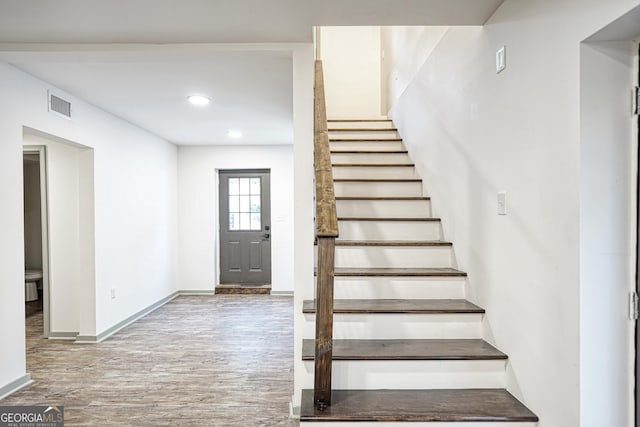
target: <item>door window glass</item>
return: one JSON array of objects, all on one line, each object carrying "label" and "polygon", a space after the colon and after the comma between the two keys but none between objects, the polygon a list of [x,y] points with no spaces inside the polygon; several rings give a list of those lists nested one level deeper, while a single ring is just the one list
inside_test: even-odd
[{"label": "door window glass", "polygon": [[228,178],[229,194],[229,231],[259,231],[262,229],[261,220],[261,177],[252,177],[250,178]]}]

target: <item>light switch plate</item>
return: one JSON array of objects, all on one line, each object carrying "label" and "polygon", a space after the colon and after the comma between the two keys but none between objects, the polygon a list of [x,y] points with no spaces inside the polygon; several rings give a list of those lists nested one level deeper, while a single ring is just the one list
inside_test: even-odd
[{"label": "light switch plate", "polygon": [[505,191],[500,191],[502,192],[498,192],[497,199],[497,206],[498,204],[497,211],[498,215],[506,215],[507,213],[507,192]]},{"label": "light switch plate", "polygon": [[503,46],[501,48],[497,50],[496,55],[496,72],[499,73],[503,71],[506,67],[506,48],[507,47]]}]

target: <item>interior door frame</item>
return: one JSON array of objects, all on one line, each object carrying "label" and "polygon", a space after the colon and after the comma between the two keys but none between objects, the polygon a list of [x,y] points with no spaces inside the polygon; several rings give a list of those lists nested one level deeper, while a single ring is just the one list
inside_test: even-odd
[{"label": "interior door frame", "polygon": [[42,247],[43,301],[43,333],[46,338],[50,338],[50,291],[50,259],[49,254],[50,250],[49,241],[49,230],[48,189],[47,148],[45,145],[23,145],[23,154],[38,154],[39,158],[41,215]]},{"label": "interior door frame", "polygon": [[[635,304],[637,304],[637,299],[640,294],[640,103],[636,99],[637,106],[635,124],[636,154],[636,177],[635,181],[636,189],[636,236],[635,253],[636,257],[635,286]],[[635,342],[634,346],[635,352],[635,367],[634,371],[635,385],[634,389],[635,415],[635,426],[640,427],[640,327],[640,321],[637,317],[635,320]],[[635,39],[636,55],[634,59],[635,68],[635,88],[640,87],[640,41]],[[633,310],[638,310],[637,305]]]},{"label": "interior door frame", "polygon": [[[221,278],[222,272],[222,235],[221,237],[222,217],[220,214],[221,202],[220,183],[221,185],[221,174],[232,173],[261,173],[271,175],[271,168],[217,168],[215,175],[215,192],[216,196],[214,202],[214,218],[216,226],[215,231],[216,267],[217,271],[214,275],[214,287],[222,284]],[[270,254],[269,278],[271,282],[273,278],[273,267],[272,238],[269,238],[269,252]],[[271,179],[269,179],[269,218],[272,223],[271,212]],[[269,233],[272,237],[273,228],[271,223],[269,223],[270,229]]]}]

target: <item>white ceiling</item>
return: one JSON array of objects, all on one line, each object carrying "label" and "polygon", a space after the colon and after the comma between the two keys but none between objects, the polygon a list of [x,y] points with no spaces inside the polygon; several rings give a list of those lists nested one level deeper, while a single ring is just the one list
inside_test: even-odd
[{"label": "white ceiling", "polygon": [[[241,51],[219,52],[213,51],[192,55],[155,55],[153,60],[142,56],[138,59],[119,59],[97,60],[93,57],[88,60],[70,61],[64,58],[54,61],[26,61],[15,65],[33,75],[54,84],[59,88],[176,144],[198,145],[217,144],[292,144],[292,60],[290,52],[267,51]],[[213,102],[207,107],[195,107],[186,100],[189,94],[201,94],[210,98]],[[230,129],[239,130],[244,134],[240,140],[231,140],[226,134]]]},{"label": "white ceiling", "polygon": [[[312,26],[317,25],[482,25],[504,0],[108,0],[0,0],[0,58],[74,95],[177,144],[286,144],[292,142],[292,49],[252,48],[242,44],[307,43],[312,41]],[[186,103],[187,94],[202,93],[214,100],[208,108],[196,109]],[[197,44],[237,43],[238,49],[199,48]],[[230,129],[240,129],[244,135],[241,140],[230,141],[225,134]],[[115,51],[108,44],[122,44]]]}]

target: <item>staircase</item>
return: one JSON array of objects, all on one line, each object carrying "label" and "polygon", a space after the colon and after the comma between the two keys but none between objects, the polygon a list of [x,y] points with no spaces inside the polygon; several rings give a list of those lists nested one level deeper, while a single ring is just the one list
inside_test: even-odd
[{"label": "staircase", "polygon": [[469,426],[534,427],[539,419],[505,389],[507,356],[481,338],[484,310],[465,299],[466,273],[457,269],[452,244],[444,240],[440,220],[431,216],[430,198],[423,196],[423,187],[401,139],[390,120],[330,120],[328,124],[340,235],[335,247],[335,279],[332,405],[322,412],[313,407],[315,301],[305,301],[303,309],[305,316],[303,355],[305,370],[301,410],[301,426],[363,427],[367,425],[385,426],[408,422],[413,427],[441,425],[448,427]]}]

